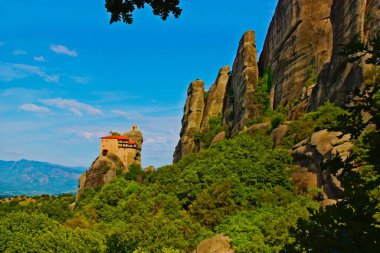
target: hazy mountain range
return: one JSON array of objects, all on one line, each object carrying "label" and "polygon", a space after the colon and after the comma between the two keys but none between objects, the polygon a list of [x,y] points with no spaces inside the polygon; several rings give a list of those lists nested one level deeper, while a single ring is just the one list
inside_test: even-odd
[{"label": "hazy mountain range", "polygon": [[78,178],[86,169],[82,167],[70,167],[42,162],[25,160],[15,161],[0,161],[0,196],[30,195],[51,194],[57,194],[69,192],[74,194],[77,190],[78,186]]}]

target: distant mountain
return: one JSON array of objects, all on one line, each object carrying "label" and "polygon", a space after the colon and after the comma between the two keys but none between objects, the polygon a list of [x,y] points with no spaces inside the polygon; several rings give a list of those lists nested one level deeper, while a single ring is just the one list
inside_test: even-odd
[{"label": "distant mountain", "polygon": [[0,196],[30,195],[51,194],[57,194],[70,192],[71,193],[75,193],[78,187],[78,178],[86,169],[82,167],[69,167],[42,162],[25,160],[15,161],[0,161]]}]

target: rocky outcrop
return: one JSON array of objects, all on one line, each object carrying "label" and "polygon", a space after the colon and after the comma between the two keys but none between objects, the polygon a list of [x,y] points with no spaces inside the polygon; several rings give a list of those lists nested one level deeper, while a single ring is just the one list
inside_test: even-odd
[{"label": "rocky outcrop", "polygon": [[200,243],[197,247],[198,248],[191,253],[232,253],[234,252],[231,246],[231,240],[227,237],[223,235],[218,235],[211,238],[205,240]]},{"label": "rocky outcrop", "polygon": [[77,194],[77,199],[85,188],[98,188],[111,181],[116,176],[117,170],[123,170],[124,168],[123,162],[116,155],[112,153],[108,153],[106,156],[100,155],[92,164],[86,173],[81,176],[79,180],[79,188]]},{"label": "rocky outcrop", "polygon": [[347,98],[348,92],[355,88],[360,87],[363,81],[363,74],[366,68],[364,62],[359,62],[352,64],[347,61],[345,56],[338,55],[342,44],[346,44],[358,40],[366,43],[370,40],[376,37],[380,37],[380,2],[377,0],[335,0],[332,6],[330,15],[333,31],[333,37],[332,56],[329,62],[324,68],[319,77],[318,84],[313,91],[309,105],[309,110],[315,110],[321,105],[328,100],[341,105],[345,103]]},{"label": "rocky outcrop", "polygon": [[321,164],[335,156],[340,156],[344,161],[350,155],[353,145],[350,141],[351,137],[349,134],[344,134],[341,132],[330,132],[327,130],[322,130],[313,134],[310,138],[306,139],[295,145],[292,149],[292,155],[296,164],[298,165],[297,171],[293,175],[293,179],[295,183],[301,191],[306,191],[312,188],[321,188],[323,197],[324,200],[331,199],[335,200],[339,198],[343,191],[339,182],[334,175],[325,170],[321,171]]},{"label": "rocky outcrop", "polygon": [[[141,131],[139,130],[137,125],[132,125],[132,129],[131,130],[124,133],[123,132],[123,136],[129,137],[132,140],[136,142],[137,146],[135,149],[129,149],[127,153],[125,155],[127,156],[127,160],[129,164],[136,164],[141,165],[141,152],[143,141],[143,136]],[[128,172],[128,165],[124,167],[124,172]]]},{"label": "rocky outcrop", "polygon": [[137,125],[132,125],[132,129],[131,130],[124,133],[123,132],[123,136],[129,137],[131,139],[137,143],[137,149],[141,150],[143,141],[143,136],[141,131],[139,130]]},{"label": "rocky outcrop", "polygon": [[230,66],[225,66],[220,69],[217,77],[215,82],[210,88],[207,94],[207,99],[203,115],[201,126],[201,131],[206,131],[209,127],[209,121],[211,117],[215,117],[223,113],[223,108],[225,97],[226,92],[227,84],[229,80]]},{"label": "rocky outcrop", "polygon": [[258,76],[259,74],[257,62],[257,56],[255,38],[255,34],[252,30],[248,30],[243,36],[240,42],[235,60],[233,65],[231,78],[228,83],[227,92],[228,94],[226,98],[224,114],[224,123],[230,127],[232,133],[236,133],[238,131],[243,130],[247,119],[260,115],[255,98],[255,93],[258,83]]},{"label": "rocky outcrop", "polygon": [[173,161],[176,162],[182,157],[194,151],[195,143],[194,139],[196,131],[199,131],[201,126],[204,110],[205,105],[204,98],[205,94],[204,89],[204,82],[200,80],[196,80],[190,84],[187,93],[188,97],[184,109],[184,114],[182,120],[182,126],[179,143],[177,145],[173,157]]},{"label": "rocky outcrop", "polygon": [[273,76],[271,95],[271,102],[272,108],[276,108],[281,105],[286,105],[295,101],[301,98],[303,89],[308,79],[313,75],[317,75],[330,60],[333,40],[332,35],[332,29],[330,19],[330,11],[333,0],[279,0],[268,31],[263,50],[260,56],[259,64],[261,74],[266,69],[271,69]]},{"label": "rocky outcrop", "polygon": [[127,173],[129,170],[129,166],[133,164],[141,165],[141,152],[143,140],[142,132],[138,129],[137,125],[133,125],[131,130],[126,132],[122,135],[114,135],[102,137],[100,147],[100,155],[95,160],[90,167],[79,179],[78,191],[76,197],[78,198],[85,188],[98,188],[109,182],[116,177],[117,173]]}]

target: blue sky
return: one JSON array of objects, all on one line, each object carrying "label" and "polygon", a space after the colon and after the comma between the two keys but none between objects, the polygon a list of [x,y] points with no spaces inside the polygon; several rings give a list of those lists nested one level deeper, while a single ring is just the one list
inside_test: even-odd
[{"label": "blue sky", "polygon": [[0,160],[29,159],[61,164],[88,167],[99,153],[99,137],[106,134],[111,130],[122,132],[128,130],[133,123],[138,124],[144,135],[143,154],[143,166],[153,165],[158,166],[171,163],[174,148],[179,139],[180,121],[189,83],[198,78],[204,80],[207,88],[213,83],[220,67],[232,64],[240,38],[246,30],[252,29],[256,31],[257,47],[260,52],[277,1],[240,0],[235,2],[224,0],[181,0],[183,12],[179,19],[170,18],[164,22],[158,17],[152,15],[150,8],[134,12],[134,23],[130,25],[120,23],[109,25],[109,16],[104,7],[104,0],[82,0],[22,0],[14,1],[0,1],[0,137],[2,141],[0,148]]}]

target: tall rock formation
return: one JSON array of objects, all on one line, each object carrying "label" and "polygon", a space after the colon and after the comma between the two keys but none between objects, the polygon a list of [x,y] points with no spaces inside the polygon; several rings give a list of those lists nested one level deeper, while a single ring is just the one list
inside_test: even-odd
[{"label": "tall rock formation", "polygon": [[220,69],[217,77],[214,83],[210,88],[207,94],[207,99],[201,125],[201,131],[206,131],[209,127],[209,122],[210,118],[215,117],[223,113],[223,108],[224,102],[227,86],[229,80],[230,66],[225,66]]},{"label": "tall rock formation", "polygon": [[260,56],[259,64],[261,73],[267,68],[271,70],[273,74],[271,96],[271,104],[274,109],[281,105],[285,105],[301,98],[304,86],[311,75],[317,75],[330,60],[333,40],[332,35],[332,29],[330,19],[330,11],[333,0],[280,0],[277,6],[268,31],[263,50]]},{"label": "tall rock formation", "polygon": [[258,77],[259,75],[257,61],[257,56],[255,39],[255,35],[253,31],[249,29],[243,36],[240,42],[235,60],[233,65],[231,77],[229,81],[227,90],[228,96],[226,97],[224,117],[224,121],[230,128],[233,133],[243,129],[247,119],[260,115],[254,98],[256,89],[258,84]]},{"label": "tall rock formation", "polygon": [[202,121],[205,104],[204,98],[205,94],[204,87],[204,82],[200,80],[196,80],[190,84],[187,93],[187,99],[186,104],[184,108],[184,114],[182,120],[182,126],[179,143],[177,145],[173,157],[173,161],[176,162],[185,155],[186,155],[194,151],[195,146],[195,142],[194,140],[195,136],[195,132],[200,130],[201,125]]},{"label": "tall rock formation", "polygon": [[333,37],[332,56],[329,63],[324,68],[319,77],[318,85],[313,90],[309,104],[309,110],[315,110],[321,105],[328,100],[336,103],[340,105],[344,104],[349,91],[360,86],[363,81],[363,75],[366,69],[364,62],[360,62],[352,64],[348,62],[345,57],[339,55],[340,48],[342,44],[346,44],[354,41],[359,40],[365,43],[376,37],[380,37],[380,0],[344,0],[346,1],[335,0],[332,6],[330,16],[333,29]]},{"label": "tall rock formation", "polygon": [[[262,114],[256,93],[258,86],[259,69],[263,75],[265,70],[270,70],[272,74],[272,83],[270,99],[272,109],[289,105],[290,111],[288,117],[291,121],[306,112],[315,110],[328,100],[339,105],[344,103],[349,91],[363,84],[363,77],[367,68],[364,62],[351,64],[343,57],[339,55],[340,46],[359,39],[365,43],[376,37],[380,37],[380,0],[279,0],[271,22],[258,65],[255,41],[255,35],[253,31],[248,31],[242,36],[232,70],[232,74],[228,76],[227,69],[222,68],[215,83],[210,89],[205,107],[203,99],[204,94],[203,83],[198,88],[190,87],[182,121],[181,138],[174,155],[174,161],[178,161],[183,155],[198,151],[204,146],[195,142],[194,134],[198,131],[202,132],[207,130],[210,118],[222,112],[224,129],[229,131],[217,133],[216,141],[243,131],[248,120]],[[223,107],[219,106],[223,100]]]},{"label": "tall rock formation", "polygon": [[209,129],[209,123],[211,118],[223,115],[223,108],[226,95],[227,85],[229,81],[230,68],[229,66],[225,66],[220,69],[214,84],[210,88],[206,96],[204,88],[204,82],[200,80],[197,80],[191,83],[188,89],[186,104],[184,108],[184,114],[182,120],[182,127],[180,135],[180,140],[175,150],[173,157],[173,161],[176,162],[183,156],[193,152],[198,152],[202,143],[196,142],[196,132],[201,133]]},{"label": "tall rock formation", "polygon": [[138,130],[137,126],[133,125],[131,130],[126,132],[122,135],[116,135],[101,137],[100,153],[87,171],[83,174],[81,176],[79,180],[79,188],[77,194],[77,199],[85,188],[98,188],[109,182],[119,173],[127,173],[131,164],[136,164],[141,166],[141,152],[143,140],[142,132]]}]

